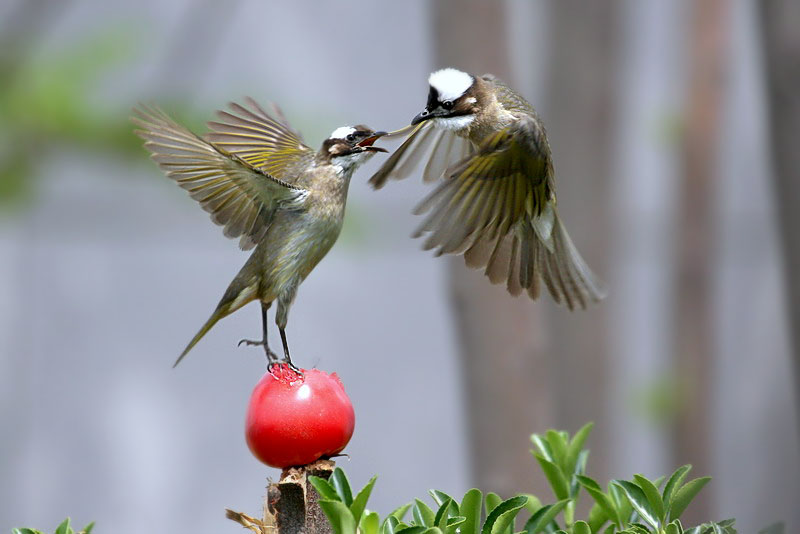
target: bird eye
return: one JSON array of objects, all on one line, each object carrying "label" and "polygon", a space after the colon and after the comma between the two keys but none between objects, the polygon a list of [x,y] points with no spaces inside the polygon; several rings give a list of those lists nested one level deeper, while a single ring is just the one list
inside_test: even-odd
[{"label": "bird eye", "polygon": [[449,101],[442,102],[441,106],[445,109],[450,110],[453,106],[453,102],[448,100]]},{"label": "bird eye", "polygon": [[346,140],[350,142],[354,141],[355,140],[355,136],[353,133],[346,135]]}]

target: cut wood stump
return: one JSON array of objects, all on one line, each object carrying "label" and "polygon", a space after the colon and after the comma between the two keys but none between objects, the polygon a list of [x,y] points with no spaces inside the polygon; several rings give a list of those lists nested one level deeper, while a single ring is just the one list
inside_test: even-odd
[{"label": "cut wood stump", "polygon": [[263,520],[258,520],[247,515],[226,509],[226,516],[246,528],[258,534],[333,534],[330,523],[319,505],[319,495],[308,480],[309,475],[329,479],[336,464],[330,460],[318,460],[312,464],[284,469],[279,481],[268,485],[264,503]]}]

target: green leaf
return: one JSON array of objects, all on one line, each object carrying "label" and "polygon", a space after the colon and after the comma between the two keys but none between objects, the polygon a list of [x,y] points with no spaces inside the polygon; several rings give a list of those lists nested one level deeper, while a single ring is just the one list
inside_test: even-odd
[{"label": "green leaf", "polygon": [[604,530],[604,534],[614,534],[616,531],[616,525],[612,524],[611,524]]},{"label": "green leaf", "polygon": [[578,458],[591,431],[593,429],[594,423],[590,422],[585,425],[575,433],[569,444],[567,449],[565,463],[567,472],[574,473]]},{"label": "green leaf", "polygon": [[480,490],[474,488],[467,491],[463,497],[459,509],[459,514],[466,518],[460,529],[460,534],[478,534],[480,527],[481,512],[482,498],[482,494]]},{"label": "green leaf", "polygon": [[524,529],[527,534],[536,534],[544,530],[566,506],[569,501],[570,500],[566,499],[551,505],[547,505],[543,507],[534,514],[531,517],[526,523]]},{"label": "green leaf", "polygon": [[574,523],[572,531],[572,534],[592,534],[592,530],[589,525],[589,524],[583,521],[579,520]]},{"label": "green leaf", "polygon": [[[538,434],[533,434],[530,439],[539,450],[539,454],[544,457],[548,460],[552,462],[554,461],[554,457],[551,449],[549,444]],[[536,455],[537,453],[532,450],[532,454]]]},{"label": "green leaf", "polygon": [[486,494],[485,500],[486,516],[488,516],[494,508],[500,504],[503,500],[498,494],[491,492]]},{"label": "green leaf", "polygon": [[665,534],[681,534],[681,532],[677,524],[673,522],[673,523],[668,524],[665,529]]},{"label": "green leaf", "polygon": [[663,491],[663,501],[668,511],[669,510],[674,492],[682,485],[684,479],[693,466],[688,464],[680,467],[671,475],[666,484]]},{"label": "green leaf", "polygon": [[564,475],[559,467],[554,463],[548,460],[543,456],[536,454],[535,457],[539,463],[552,488],[553,492],[557,499],[562,500],[569,497],[569,485]]},{"label": "green leaf", "polygon": [[308,480],[319,494],[322,499],[336,501],[341,501],[340,497],[332,485],[326,479],[315,476],[309,476]]},{"label": "green leaf", "polygon": [[359,524],[359,530],[360,534],[379,534],[380,520],[379,515],[375,512],[366,511],[361,517]]},{"label": "green leaf", "polygon": [[579,475],[584,475],[585,471],[585,467],[588,459],[589,451],[587,450],[582,450],[579,455],[574,469],[571,475],[567,477],[570,479],[569,496],[571,498],[576,498],[578,494],[580,486],[578,479],[576,477]]},{"label": "green leaf", "polygon": [[639,523],[632,523],[627,529],[634,534],[651,534],[651,530],[644,525]]},{"label": "green leaf", "polygon": [[57,528],[55,532],[55,534],[72,534],[72,530],[70,527],[70,518],[66,518]]},{"label": "green leaf", "polygon": [[335,534],[356,534],[356,524],[352,515],[349,509],[343,502],[328,500],[320,500],[319,504],[325,514],[328,518]]},{"label": "green leaf", "polygon": [[352,491],[348,480],[342,468],[336,467],[331,475],[329,480],[332,484],[338,494],[341,501],[349,508],[353,502]]},{"label": "green leaf", "polygon": [[659,520],[641,488],[635,484],[631,482],[623,480],[616,480],[612,482],[622,488],[631,504],[638,514],[654,528],[659,528]]},{"label": "green leaf", "polygon": [[448,520],[450,515],[450,507],[452,503],[452,499],[446,499],[439,507],[435,515],[434,520],[434,525],[440,529],[445,530],[447,525]]},{"label": "green leaf", "polygon": [[394,534],[398,530],[398,526],[400,522],[394,515],[388,515],[381,526],[381,534]]},{"label": "green leaf", "polygon": [[430,490],[429,493],[434,500],[437,506],[441,506],[443,502],[449,500],[453,502],[457,502],[451,496],[441,491],[437,490]]},{"label": "green leaf", "polygon": [[611,481],[608,485],[608,491],[607,493],[613,503],[620,521],[620,528],[624,528],[631,520],[631,516],[633,512],[632,506],[625,494],[624,490]]},{"label": "green leaf", "polygon": [[12,530],[12,534],[44,534],[40,531],[28,528],[15,528],[13,529]]},{"label": "green leaf", "polygon": [[666,516],[664,504],[660,492],[655,484],[642,475],[636,474],[633,478],[646,497],[649,504],[659,522],[664,522]]},{"label": "green leaf", "polygon": [[431,527],[435,526],[434,522],[435,518],[434,512],[422,501],[416,498],[412,513],[413,517],[417,525],[423,525],[427,527]]},{"label": "green leaf", "polygon": [[411,503],[407,503],[392,511],[388,516],[396,518],[398,521],[402,521],[409,508],[412,506]]},{"label": "green leaf", "polygon": [[359,492],[353,500],[353,501],[349,508],[357,524],[360,524],[360,521],[363,514],[377,478],[377,476],[373,476],[365,486]]},{"label": "green leaf", "polygon": [[552,461],[562,469],[565,473],[569,472],[565,464],[567,453],[567,449],[568,445],[567,440],[566,433],[557,431],[551,429],[546,432],[546,438],[552,452],[553,457]]},{"label": "green leaf", "polygon": [[430,529],[423,525],[415,525],[409,526],[396,530],[396,534],[420,534],[427,533]]},{"label": "green leaf", "polygon": [[595,501],[597,505],[601,508],[607,518],[607,519],[620,525],[622,522],[622,518],[618,516],[617,509],[612,501],[602,490],[595,480],[585,476],[576,476],[576,478]]},{"label": "green leaf", "polygon": [[529,494],[521,494],[527,497],[527,501],[525,505],[526,511],[532,514],[539,510],[542,506],[541,502],[535,495]]},{"label": "green leaf", "polygon": [[675,492],[670,507],[670,519],[679,518],[689,504],[699,492],[711,479],[710,477],[702,477],[693,480],[687,483]]},{"label": "green leaf", "polygon": [[592,532],[598,532],[605,522],[611,519],[603,508],[595,501],[589,512],[587,520]]},{"label": "green leaf", "polygon": [[487,517],[482,529],[481,534],[503,534],[507,531],[511,530],[514,520],[519,511],[524,508],[528,501],[526,496],[520,495],[504,501],[495,507]]},{"label": "green leaf", "polygon": [[92,531],[96,522],[92,521],[82,530],[82,534],[91,534]]},{"label": "green leaf", "polygon": [[368,501],[377,478],[377,476],[373,476],[369,481],[356,496],[349,508],[353,516],[355,523],[359,524],[363,512]]}]

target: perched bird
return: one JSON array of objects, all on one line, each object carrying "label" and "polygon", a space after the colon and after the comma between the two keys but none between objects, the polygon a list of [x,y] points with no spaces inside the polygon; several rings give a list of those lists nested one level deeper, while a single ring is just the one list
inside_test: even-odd
[{"label": "perched bird", "polygon": [[299,286],[336,241],[341,231],[349,183],[353,172],[376,152],[387,151],[372,144],[385,132],[376,132],[363,125],[336,128],[317,153],[302,142],[277,109],[270,115],[251,99],[245,105],[230,104],[230,111],[218,111],[219,122],[209,122],[210,131],[203,139],[175,122],[160,110],[143,106],[135,110],[132,120],[140,129],[136,131],[162,170],[182,187],[210,213],[213,221],[223,227],[226,237],[239,238],[241,249],[255,249],[228,287],[212,315],[189,343],[176,361],[175,366],[219,320],[254,300],[261,302],[263,340],[243,340],[239,343],[263,346],[271,365],[279,359],[269,348],[267,332],[267,312],[273,301],[277,301],[276,323],[280,332],[286,362],[291,363],[285,331],[289,310]]},{"label": "perched bird", "polygon": [[605,292],[572,243],[557,212],[553,162],[544,126],[532,106],[522,97],[492,75],[474,76],[451,67],[432,73],[428,79],[430,88],[425,109],[413,118],[410,126],[397,132],[412,132],[369,181],[376,188],[381,188],[389,178],[406,178],[427,154],[428,159],[422,173],[425,182],[440,182],[414,211],[419,214],[430,212],[415,233],[415,238],[427,234],[424,249],[436,249],[437,254],[463,253],[467,266],[485,269],[485,273],[493,284],[505,282],[510,293],[516,296],[525,291],[533,300],[540,296],[540,279],[556,302],[563,303],[571,310],[604,298]]}]

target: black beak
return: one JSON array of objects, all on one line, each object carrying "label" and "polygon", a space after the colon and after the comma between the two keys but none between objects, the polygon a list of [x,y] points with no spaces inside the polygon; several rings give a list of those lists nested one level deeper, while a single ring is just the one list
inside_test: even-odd
[{"label": "black beak", "polygon": [[433,114],[426,108],[412,119],[411,124],[412,126],[420,123],[433,117]]},{"label": "black beak", "polygon": [[372,144],[381,137],[388,134],[384,131],[379,131],[372,134],[372,135],[359,142],[356,146],[360,148],[365,151],[380,152],[388,152],[387,150],[381,147],[376,147]]}]

